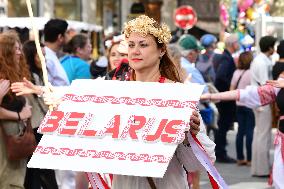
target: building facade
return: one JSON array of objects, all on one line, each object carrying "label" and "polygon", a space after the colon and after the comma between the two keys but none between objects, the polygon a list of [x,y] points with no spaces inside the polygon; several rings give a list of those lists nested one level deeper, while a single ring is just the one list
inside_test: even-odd
[{"label": "building facade", "polygon": [[221,27],[219,17],[219,0],[178,0],[178,6],[184,5],[188,5],[192,6],[195,10],[197,14],[198,20],[196,26],[206,31],[211,33],[218,34],[220,31]]},{"label": "building facade", "polygon": [[[51,18],[55,18],[55,17],[69,20],[73,20],[85,22],[102,26],[104,35],[108,35],[114,32],[120,32],[127,21],[136,15],[131,12],[138,8],[140,3],[144,8],[145,14],[150,16],[160,22],[164,22],[169,25],[172,31],[178,31],[179,29],[175,26],[173,18],[174,13],[177,7],[184,5],[190,5],[196,10],[198,19],[196,26],[191,31],[197,33],[212,33],[217,35],[220,31],[219,12],[219,0],[31,0],[32,5],[35,16]],[[17,17],[21,17],[28,16],[26,5],[26,0],[0,0],[0,16]]]}]

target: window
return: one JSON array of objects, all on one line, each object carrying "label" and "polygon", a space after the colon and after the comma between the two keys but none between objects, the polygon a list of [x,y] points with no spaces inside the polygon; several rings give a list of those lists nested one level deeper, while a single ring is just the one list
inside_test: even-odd
[{"label": "window", "polygon": [[57,1],[59,0],[55,0],[54,3],[54,13],[55,17],[63,19],[71,20],[75,20],[80,21],[81,19],[81,1],[79,0],[63,0]]},{"label": "window", "polygon": [[[8,0],[8,17],[25,17],[29,16],[26,4],[26,0]],[[38,16],[38,0],[31,0],[32,7],[34,16]]]}]

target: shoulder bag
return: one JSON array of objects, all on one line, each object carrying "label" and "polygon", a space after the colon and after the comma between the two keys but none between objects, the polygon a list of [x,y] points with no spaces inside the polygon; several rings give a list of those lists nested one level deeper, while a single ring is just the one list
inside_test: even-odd
[{"label": "shoulder bag", "polygon": [[19,160],[27,158],[31,156],[34,151],[36,147],[36,142],[34,134],[32,128],[30,119],[29,118],[26,122],[22,120],[18,120],[18,125],[23,128],[19,135],[8,135],[2,125],[0,127],[2,128],[3,138],[6,148],[8,160]]}]

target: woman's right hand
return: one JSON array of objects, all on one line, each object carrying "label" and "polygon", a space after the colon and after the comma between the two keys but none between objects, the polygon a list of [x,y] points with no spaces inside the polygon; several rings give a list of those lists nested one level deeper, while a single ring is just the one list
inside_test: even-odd
[{"label": "woman's right hand", "polygon": [[12,83],[11,87],[12,91],[12,92],[16,93],[17,96],[31,94],[35,94],[40,95],[45,91],[43,91],[41,86],[34,85],[33,83],[29,81],[25,78],[23,78],[23,82],[18,82]]},{"label": "woman's right hand", "polygon": [[20,118],[23,120],[25,120],[31,117],[32,115],[32,110],[31,112],[32,107],[30,105],[26,104],[23,108],[21,112],[19,112]]},{"label": "woman's right hand", "polygon": [[218,94],[220,93],[205,93],[201,95],[200,100],[204,100],[202,101],[208,100],[214,103],[216,103],[220,102],[220,97],[218,97]]},{"label": "woman's right hand", "polygon": [[205,93],[200,96],[200,100],[211,100],[211,94],[209,93]]},{"label": "woman's right hand", "polygon": [[266,84],[271,85],[278,88],[284,88],[284,79],[280,79],[282,80],[268,80],[266,83]]},{"label": "woman's right hand", "polygon": [[57,109],[57,108],[62,101],[62,99],[55,96],[54,92],[48,91],[50,92],[45,92],[43,95],[43,99],[45,104],[48,105],[50,110],[54,110]]}]

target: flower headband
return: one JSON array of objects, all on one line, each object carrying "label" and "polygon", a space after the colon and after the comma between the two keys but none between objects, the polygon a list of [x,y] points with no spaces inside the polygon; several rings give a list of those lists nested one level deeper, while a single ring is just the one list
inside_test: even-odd
[{"label": "flower headband", "polygon": [[151,34],[157,38],[159,43],[169,43],[169,42],[171,38],[171,33],[169,27],[165,24],[161,24],[161,25],[157,27],[157,23],[153,18],[149,18],[149,17],[145,15],[142,15],[130,21],[127,23],[125,23],[124,30],[125,37],[128,38],[132,32],[136,32],[141,33],[144,38],[147,34]]},{"label": "flower headband", "polygon": [[105,41],[105,45],[108,49],[109,48],[115,43],[118,43],[124,40],[125,40],[125,36],[122,34],[123,35],[113,36],[114,37],[110,40]]}]

